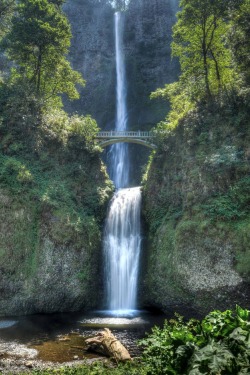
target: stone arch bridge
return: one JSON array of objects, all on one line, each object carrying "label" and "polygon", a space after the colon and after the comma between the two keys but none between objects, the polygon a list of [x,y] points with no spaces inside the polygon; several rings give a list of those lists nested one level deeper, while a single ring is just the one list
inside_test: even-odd
[{"label": "stone arch bridge", "polygon": [[97,133],[96,139],[98,142],[100,146],[104,148],[110,145],[123,142],[139,144],[149,148],[154,149],[157,147],[154,143],[154,133],[149,131],[99,131],[101,132]]}]

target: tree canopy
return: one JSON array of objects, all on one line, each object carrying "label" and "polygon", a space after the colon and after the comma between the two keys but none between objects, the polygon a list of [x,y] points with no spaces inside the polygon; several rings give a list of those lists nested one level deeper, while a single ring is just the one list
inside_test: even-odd
[{"label": "tree canopy", "polygon": [[63,1],[33,0],[20,0],[17,6],[17,10],[12,20],[12,26],[10,31],[5,37],[3,44],[7,53],[11,60],[15,62],[15,69],[12,70],[12,80],[17,81],[24,78],[34,86],[37,95],[47,102],[59,104],[61,99],[58,95],[64,93],[73,99],[78,97],[78,93],[76,89],[76,84],[84,85],[84,81],[79,73],[72,69],[69,62],[66,57],[70,44],[71,33],[70,26],[66,17],[59,6]]},{"label": "tree canopy", "polygon": [[177,13],[177,21],[173,28],[172,55],[179,58],[181,73],[178,81],[167,85],[163,89],[159,89],[150,96],[155,97],[163,96],[167,98],[171,101],[172,109],[167,120],[171,126],[175,126],[180,118],[184,115],[198,103],[202,101],[206,103],[210,102],[222,94],[236,89],[240,86],[241,76],[247,74],[242,71],[249,71],[249,59],[248,55],[249,47],[249,12],[249,0],[241,0],[231,1],[221,0],[217,1],[211,0],[180,0],[181,11]]},{"label": "tree canopy", "polygon": [[209,0],[182,0],[180,5],[184,8],[178,15],[178,20],[173,29],[173,36],[174,40],[172,45],[173,55],[179,57],[182,71],[182,79],[191,83],[193,88],[194,95],[200,96],[205,90],[205,95],[209,96],[213,93],[217,92],[221,87],[227,85],[232,79],[232,69],[230,65],[230,60],[231,56],[230,51],[227,47],[225,37],[227,33],[229,25],[224,19],[226,11],[225,2],[213,2]]}]

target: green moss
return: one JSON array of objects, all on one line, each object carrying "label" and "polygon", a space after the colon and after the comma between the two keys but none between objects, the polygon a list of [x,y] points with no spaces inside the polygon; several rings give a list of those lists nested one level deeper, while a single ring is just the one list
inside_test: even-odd
[{"label": "green moss", "polygon": [[25,202],[16,201],[12,198],[9,202],[0,208],[0,216],[1,220],[0,229],[1,244],[2,254],[1,258],[5,265],[5,271],[8,267],[15,269],[21,267],[25,274],[30,272],[30,256],[33,257],[33,251],[35,251],[37,244],[38,227],[37,226],[38,214],[35,206],[32,206],[29,202],[23,203]]},{"label": "green moss", "polygon": [[226,194],[221,194],[214,197],[208,200],[203,206],[203,210],[206,216],[214,220],[232,220],[243,219],[249,216],[250,212],[250,197],[249,193],[250,189],[250,177],[247,176],[242,178],[234,184],[230,186]]},{"label": "green moss", "polygon": [[247,219],[247,220],[239,222],[234,227],[234,243],[235,249],[236,267],[237,271],[246,279],[250,281],[250,245],[249,247],[250,241],[250,218]]},{"label": "green moss", "polygon": [[165,220],[154,235],[150,247],[151,251],[148,259],[146,284],[149,289],[149,292],[152,299],[156,304],[163,305],[168,303],[171,304],[172,298],[175,295],[182,295],[181,289],[176,278],[174,263],[176,234],[175,229],[175,222],[170,220]]},{"label": "green moss", "polygon": [[[85,365],[77,365],[73,367],[62,367],[62,366],[58,369],[50,370],[52,369],[43,370],[29,371],[29,374],[36,375],[53,375],[51,374],[58,375],[129,375],[146,375],[147,372],[145,366],[142,366],[141,363],[136,360],[133,361],[119,364],[115,364],[111,362],[107,362],[97,361],[91,364]],[[20,374],[23,375],[28,375],[27,371]]]}]

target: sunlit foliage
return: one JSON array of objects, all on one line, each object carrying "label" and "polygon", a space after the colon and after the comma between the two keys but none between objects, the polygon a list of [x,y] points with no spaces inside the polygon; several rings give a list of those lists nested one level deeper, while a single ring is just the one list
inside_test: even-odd
[{"label": "sunlit foliage", "polygon": [[84,81],[79,73],[72,69],[69,62],[66,57],[70,44],[71,33],[70,26],[66,17],[62,12],[56,1],[52,3],[47,0],[19,0],[17,10],[12,20],[12,27],[10,31],[6,36],[3,44],[10,59],[15,62],[15,68],[12,69],[12,80],[14,85],[24,79],[34,86],[36,94],[51,105],[54,103],[59,106],[61,100],[59,94],[66,93],[71,99],[78,98],[78,92],[76,89],[76,83],[83,85]]},{"label": "sunlit foliage", "polygon": [[244,75],[244,79],[249,79],[249,57],[248,53],[249,41],[247,37],[249,30],[249,0],[238,0],[234,2],[222,0],[218,1],[206,0],[180,0],[181,11],[177,15],[177,21],[173,28],[172,55],[179,58],[181,73],[178,81],[167,85],[151,94],[151,98],[160,97],[167,98],[172,106],[165,125],[174,128],[183,117],[199,103],[206,105],[223,96],[230,96],[231,92],[237,91],[241,83],[240,77]]}]

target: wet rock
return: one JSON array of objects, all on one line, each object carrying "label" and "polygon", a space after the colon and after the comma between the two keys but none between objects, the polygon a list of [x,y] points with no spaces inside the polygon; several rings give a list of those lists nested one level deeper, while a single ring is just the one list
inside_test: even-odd
[{"label": "wet rock", "polygon": [[69,336],[62,336],[58,338],[58,341],[62,342],[66,342],[71,340],[70,339]]},{"label": "wet rock", "polygon": [[32,368],[33,366],[33,362],[31,361],[27,361],[26,363],[25,361],[25,366],[29,368]]}]

